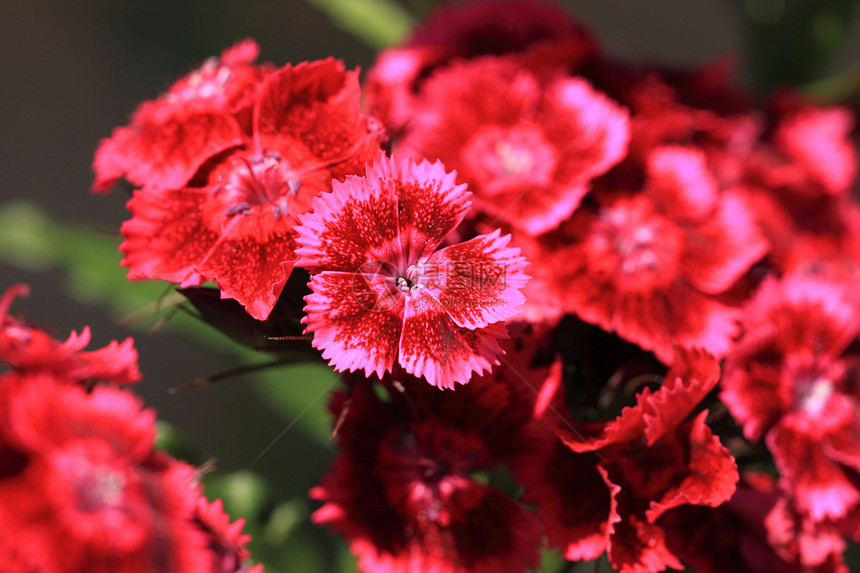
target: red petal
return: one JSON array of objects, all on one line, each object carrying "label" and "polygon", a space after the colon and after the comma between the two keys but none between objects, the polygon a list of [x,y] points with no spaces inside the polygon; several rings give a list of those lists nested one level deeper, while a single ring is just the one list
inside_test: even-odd
[{"label": "red petal", "polygon": [[218,285],[222,293],[222,298],[233,298],[243,305],[248,313],[257,320],[267,320],[291,272],[295,258],[295,234],[292,217],[277,217],[269,205],[261,205],[252,209],[251,213],[234,215],[204,258],[197,264],[200,274]]},{"label": "red petal", "polygon": [[395,360],[403,326],[403,304],[402,293],[389,291],[384,279],[354,273],[326,272],[312,276],[310,284],[313,294],[306,296],[305,318],[306,332],[314,332],[313,347],[324,350],[323,355],[337,371],[363,369],[367,377],[374,371],[380,379],[386,371],[391,371]]},{"label": "red petal", "polygon": [[491,370],[493,365],[498,365],[497,354],[505,354],[496,340],[507,337],[507,331],[501,323],[491,324],[481,329],[470,329],[457,326],[437,301],[416,290],[407,300],[403,330],[401,338],[399,363],[410,373],[418,377],[425,377],[429,383],[442,388],[452,389],[456,383],[467,383],[473,374]]},{"label": "red petal", "polygon": [[689,454],[688,467],[679,473],[680,483],[665,493],[659,500],[652,500],[645,514],[648,521],[653,524],[667,509],[688,504],[716,507],[729,499],[735,491],[739,476],[734,458],[705,424],[708,411],[703,411],[692,421],[689,437]]},{"label": "red petal", "polygon": [[219,110],[200,106],[179,108],[165,101],[157,100],[144,103],[135,113],[130,126],[115,129],[111,137],[101,141],[97,149],[93,166],[96,176],[93,191],[107,193],[119,177],[123,175],[133,184],[168,189],[176,189],[184,186],[203,163],[220,152],[243,143],[244,139],[241,129],[233,117]]},{"label": "red petal", "polygon": [[614,568],[621,573],[653,573],[664,570],[667,566],[678,569],[683,569],[683,565],[678,560],[667,548],[663,530],[657,525],[649,523],[634,511],[635,500],[631,499],[627,491],[610,477],[614,469],[601,462],[597,467],[612,495],[612,506],[610,520],[608,557]]},{"label": "red petal", "polygon": [[630,133],[628,112],[604,94],[597,91],[583,78],[574,77],[557,80],[547,87],[536,121],[543,127],[547,137],[559,149],[555,177],[556,181],[571,182],[592,179],[606,172],[626,155]]},{"label": "red petal", "polygon": [[328,169],[334,179],[341,180],[345,175],[363,172],[366,163],[378,156],[383,134],[377,123],[361,114],[358,75],[356,71],[346,72],[342,62],[330,58],[323,60],[289,66],[267,76],[261,87],[254,115],[255,137],[258,148],[278,151],[295,168],[307,170]]},{"label": "red petal", "polygon": [[220,230],[209,226],[203,219],[200,207],[208,192],[202,189],[185,189],[178,191],[166,191],[160,192],[150,188],[144,188],[135,192],[127,206],[133,217],[122,225],[123,242],[119,247],[125,256],[121,264],[129,268],[128,277],[132,279],[156,278],[181,283],[185,286],[200,284],[204,280],[196,268],[219,238]]},{"label": "red petal", "polygon": [[526,301],[520,291],[529,278],[522,272],[528,263],[519,254],[519,249],[507,247],[511,236],[500,237],[500,230],[488,235],[481,235],[469,241],[447,247],[431,255],[423,268],[422,277],[426,277],[426,294],[434,296],[457,325],[471,329],[482,328],[491,323],[502,321],[517,314],[516,307]]}]

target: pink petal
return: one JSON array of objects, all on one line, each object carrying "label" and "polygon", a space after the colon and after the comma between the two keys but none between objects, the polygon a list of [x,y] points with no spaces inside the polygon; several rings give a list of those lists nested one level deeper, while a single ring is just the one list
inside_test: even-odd
[{"label": "pink petal", "polygon": [[768,244],[755,222],[755,214],[737,193],[728,192],[722,195],[716,212],[703,224],[689,231],[681,264],[684,276],[701,291],[712,294],[721,293],[727,289],[768,251]]},{"label": "pink petal", "polygon": [[718,199],[716,182],[708,168],[705,155],[699,149],[676,146],[663,146],[652,151],[648,158],[647,168],[649,180],[648,192],[662,212],[673,218],[677,218],[694,223],[699,221],[710,213]]},{"label": "pink petal", "polygon": [[457,326],[438,302],[417,290],[407,300],[403,330],[400,341],[400,352],[399,363],[412,375],[425,377],[430,384],[446,389],[452,389],[456,383],[467,383],[473,374],[491,370],[493,365],[498,365],[497,354],[505,354],[496,340],[507,338],[507,330],[501,323],[491,324],[481,329],[470,329]]},{"label": "pink petal", "polygon": [[375,372],[379,378],[393,367],[403,326],[403,299],[399,291],[392,294],[383,280],[376,277],[358,274],[326,271],[312,277],[309,285],[313,293],[305,297],[305,332],[314,332],[313,347],[324,350],[323,355],[337,371],[364,369],[366,377]]},{"label": "pink petal", "polygon": [[842,467],[825,456],[817,432],[798,423],[799,417],[788,415],[767,435],[767,443],[782,477],[783,486],[794,495],[796,506],[814,521],[821,521],[825,519],[838,519],[845,516],[860,503],[860,492]]},{"label": "pink petal", "polygon": [[434,296],[457,325],[471,329],[482,328],[491,323],[502,321],[519,313],[516,307],[526,301],[520,290],[526,283],[529,277],[522,272],[528,263],[519,254],[519,249],[507,247],[511,235],[500,237],[500,231],[496,230],[492,234],[479,236],[469,241],[447,247],[431,255],[424,268],[428,288],[425,293]]},{"label": "pink petal", "polygon": [[298,216],[301,223],[297,228],[299,249],[295,253],[300,257],[296,264],[314,273],[324,270],[347,272],[360,272],[366,263],[391,262],[396,259],[401,249],[398,237],[398,207],[393,182],[375,178],[350,176],[342,183],[333,181],[333,192],[323,194],[312,202],[314,212]]},{"label": "pink petal", "polygon": [[831,107],[820,109],[806,109],[783,120],[775,136],[776,142],[792,159],[800,164],[816,180],[823,186],[827,193],[835,195],[846,192],[851,186],[856,176],[857,168],[857,154],[851,139],[851,133],[854,126],[854,116],[848,108],[840,107]]},{"label": "pink petal", "polygon": [[399,228],[402,248],[407,260],[413,261],[427,256],[435,250],[445,237],[459,225],[471,207],[470,195],[464,184],[456,185],[457,172],[447,172],[441,162],[430,163],[425,160],[417,164],[408,159],[398,159],[391,157],[378,160],[367,168],[367,179],[371,181],[377,178],[393,182],[398,204]]}]

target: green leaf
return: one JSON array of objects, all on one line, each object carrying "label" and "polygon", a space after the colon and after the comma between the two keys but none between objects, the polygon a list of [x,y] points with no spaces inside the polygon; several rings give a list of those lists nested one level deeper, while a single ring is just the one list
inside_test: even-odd
[{"label": "green leaf", "polygon": [[380,49],[395,45],[404,39],[414,24],[414,20],[409,13],[391,0],[307,0],[308,3],[327,13],[337,26],[351,33],[373,48]]},{"label": "green leaf", "polygon": [[[289,432],[294,425],[299,427],[317,442],[330,448],[329,438],[331,434],[331,420],[327,408],[327,400],[331,393],[339,385],[340,377],[327,366],[314,363],[298,363],[284,366],[263,375],[255,385],[255,389],[264,395],[266,404],[290,421],[283,433]],[[265,450],[257,456],[265,455]]]}]

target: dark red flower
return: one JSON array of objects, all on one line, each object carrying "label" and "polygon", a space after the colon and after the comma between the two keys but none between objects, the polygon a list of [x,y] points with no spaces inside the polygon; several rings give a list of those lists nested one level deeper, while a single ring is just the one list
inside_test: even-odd
[{"label": "dark red flower", "polygon": [[417,157],[437,159],[454,168],[473,191],[475,207],[498,220],[505,221],[531,234],[539,234],[555,227],[574,211],[589,188],[589,181],[605,172],[624,156],[629,135],[627,112],[579,78],[556,78],[544,86],[536,76],[513,61],[499,58],[482,58],[449,66],[426,81],[413,119],[407,129],[398,149]]},{"label": "dark red flower", "polygon": [[[454,393],[443,393],[406,376],[404,396],[392,391],[392,403],[382,403],[365,380],[354,380],[346,418],[339,432],[341,452],[322,484],[312,490],[311,497],[326,503],[311,517],[315,522],[328,524],[346,537],[362,571],[380,573],[432,571],[442,573],[522,572],[539,564],[540,525],[536,518],[510,496],[475,479],[475,474],[496,467],[505,457],[525,447],[521,431],[529,416],[511,418],[507,408],[513,397],[506,387],[491,377],[479,378]],[[333,409],[336,415],[343,406],[342,394]]]},{"label": "dark red flower", "polygon": [[274,306],[295,262],[297,215],[309,210],[312,198],[329,189],[332,180],[360,170],[380,153],[381,127],[360,112],[357,72],[346,72],[341,63],[331,59],[285,67],[267,74],[254,94],[253,132],[245,135],[244,146],[217,158],[190,185],[167,188],[149,183],[135,193],[128,206],[134,217],[121,227],[125,240],[120,247],[131,279],[160,278],[192,287],[210,279],[219,285],[223,297],[237,299],[254,319],[265,320]]},{"label": "dark red flower", "polygon": [[517,468],[527,487],[525,499],[537,504],[551,543],[560,547],[569,559],[591,559],[606,551],[614,567],[621,572],[662,571],[666,566],[684,568],[665,544],[665,530],[658,521],[667,510],[686,505],[718,506],[733,494],[738,477],[735,461],[704,422],[706,411],[688,420],[690,413],[717,383],[720,369],[713,357],[699,352],[679,354],[679,361],[667,375],[661,388],[652,394],[647,388],[637,395],[637,406],[624,409],[616,420],[603,424],[556,421],[556,431],[562,440],[546,453],[537,452],[530,464],[527,457]]},{"label": "dark red flower", "polygon": [[361,369],[380,378],[398,362],[406,371],[444,389],[468,381],[473,373],[491,369],[501,349],[495,340],[506,337],[503,321],[517,313],[516,306],[524,300],[518,291],[529,278],[522,272],[527,263],[498,231],[435,251],[438,246],[462,220],[470,204],[465,185],[456,185],[454,173],[446,173],[442,164],[416,163],[390,158],[369,165],[365,177],[348,177],[344,183],[335,182],[333,192],[314,200],[314,212],[300,217],[298,263],[313,274],[310,284],[313,294],[306,297],[306,331],[314,333],[313,346],[324,350],[323,356],[339,371]]},{"label": "dark red flower", "polygon": [[729,501],[717,508],[694,506],[679,507],[666,513],[660,520],[666,531],[668,547],[688,566],[702,573],[848,573],[841,557],[846,543],[833,523],[815,524],[802,517],[780,493],[772,477],[759,473],[750,473],[742,476],[735,493]]}]

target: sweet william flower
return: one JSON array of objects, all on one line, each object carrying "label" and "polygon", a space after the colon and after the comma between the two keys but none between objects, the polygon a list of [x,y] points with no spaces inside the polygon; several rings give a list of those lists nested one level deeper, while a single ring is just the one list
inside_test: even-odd
[{"label": "sweet william flower", "polygon": [[582,78],[557,77],[543,86],[538,75],[519,65],[512,59],[485,57],[453,65],[436,73],[424,84],[423,95],[416,105],[416,114],[400,143],[401,152],[440,160],[456,169],[475,194],[474,201],[478,210],[535,236],[556,227],[573,213],[590,187],[590,181],[606,172],[626,155],[629,134],[628,112],[594,89]]},{"label": "sweet william flower", "polygon": [[345,70],[343,63],[330,59],[289,65],[267,74],[257,86],[242,145],[208,161],[187,185],[167,189],[153,181],[135,192],[127,207],[134,217],[122,225],[123,242],[120,247],[131,279],[156,278],[180,283],[183,287],[196,286],[208,280],[218,284],[223,298],[232,298],[240,302],[251,316],[264,321],[272,310],[293,268],[296,215],[309,210],[312,198],[329,189],[331,180],[362,171],[366,163],[378,155],[383,131],[376,121],[360,113],[358,72]]},{"label": "sweet william flower", "polygon": [[347,177],[343,183],[334,182],[333,191],[314,200],[314,213],[302,215],[298,229],[298,265],[312,272],[311,295],[306,296],[306,332],[314,332],[313,344],[337,371],[363,369],[368,376],[374,372],[380,377],[398,362],[406,371],[441,388],[453,388],[455,383],[467,383],[472,373],[490,369],[502,351],[496,340],[508,336],[502,322],[518,312],[515,307],[525,300],[518,290],[528,281],[523,271],[527,263],[517,249],[507,247],[510,238],[495,232],[435,251],[442,241],[462,221],[471,204],[465,185],[456,185],[454,172],[447,173],[442,164],[385,158],[369,166],[364,177]]},{"label": "sweet william flower", "polygon": [[132,115],[129,125],[115,128],[110,137],[100,141],[93,164],[94,177],[93,192],[107,193],[120,178],[124,177],[134,185],[152,185],[169,188],[180,187],[187,183],[202,164],[216,154],[243,143],[242,124],[248,120],[256,88],[265,73],[273,69],[271,65],[252,65],[260,50],[254,40],[244,40],[225,50],[218,58],[210,58],[200,67],[177,81],[161,97],[143,102]]},{"label": "sweet william flower", "polygon": [[[456,392],[441,392],[408,376],[401,377],[405,393],[390,392],[391,402],[382,401],[360,375],[351,375],[353,386],[347,411],[343,392],[333,395],[331,412],[345,417],[338,436],[339,454],[325,478],[309,494],[324,504],[312,515],[313,522],[326,525],[344,536],[358,559],[358,569],[366,573],[521,573],[538,565],[541,528],[538,519],[523,506],[500,489],[477,481],[474,474],[497,467],[513,453],[532,446],[524,427],[528,420],[528,406],[522,417],[522,403],[511,385],[498,375],[502,370],[476,379]],[[391,384],[388,376],[380,385]]]}]

